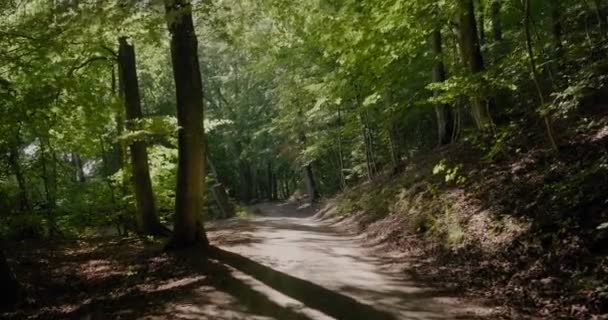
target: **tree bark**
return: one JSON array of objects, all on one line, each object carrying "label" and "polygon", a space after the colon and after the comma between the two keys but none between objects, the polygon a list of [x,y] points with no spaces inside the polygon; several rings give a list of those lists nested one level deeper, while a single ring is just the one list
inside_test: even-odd
[{"label": "tree bark", "polygon": [[305,180],[307,191],[308,196],[309,194],[309,201],[311,204],[315,202],[318,198],[318,193],[314,176],[311,163],[305,165],[304,170]]},{"label": "tree bark", "polygon": [[492,32],[493,42],[497,43],[501,42],[503,38],[502,29],[502,25],[500,16],[501,8],[501,0],[492,0],[490,7],[490,16],[492,27]]},{"label": "tree bark", "polygon": [[339,104],[337,109],[338,115],[338,125],[337,144],[339,163],[339,172],[340,188],[342,191],[346,189],[346,180],[344,174],[344,161],[342,141],[342,120],[341,107]]},{"label": "tree bark", "polygon": [[252,179],[251,170],[248,162],[242,159],[238,159],[239,169],[239,183],[240,181],[238,193],[240,200],[246,203],[252,200]]},{"label": "tree bark", "polygon": [[[463,56],[463,60],[473,75],[485,71],[485,67],[480,47],[473,0],[459,0],[460,15],[459,20],[460,38],[461,52]],[[479,130],[484,130],[492,129],[492,122],[487,103],[486,98],[475,95],[472,99],[472,104],[471,109],[473,118]]]},{"label": "tree bark", "polygon": [[[55,214],[57,195],[57,161],[54,150],[48,137],[46,139],[42,138],[40,143],[41,149],[40,148],[42,174],[43,186],[45,191],[46,203],[47,226],[50,238],[60,233],[55,222]],[[50,153],[51,158],[49,162],[46,153]],[[32,237],[36,233],[32,228]]]},{"label": "tree bark", "polygon": [[[451,106],[444,104],[442,104],[435,107],[438,129],[438,139],[439,145],[445,145],[451,143],[453,135],[454,129],[453,125],[454,123],[453,115]],[[433,82],[444,82],[446,79],[446,73],[442,55],[442,38],[440,29],[435,29],[431,35],[431,46],[432,52],[435,58],[435,63],[433,67]]]},{"label": "tree bark", "polygon": [[484,46],[485,44],[486,39],[485,22],[485,16],[483,4],[482,0],[478,0],[479,20],[478,24],[479,34],[479,40],[480,46]]},{"label": "tree bark", "polygon": [[0,250],[0,284],[2,284],[2,288],[0,291],[0,310],[10,308],[16,304],[18,300],[19,289],[19,285],[16,279],[7,262],[4,252]]},{"label": "tree bark", "polygon": [[84,171],[84,165],[81,156],[78,154],[72,154],[74,162],[74,164],[76,167],[77,172],[76,176],[77,182],[81,183],[85,183],[86,181],[86,177]]},{"label": "tree bark", "polygon": [[[141,141],[134,141],[129,145],[133,174],[133,180],[137,212],[136,219],[138,230],[141,234],[156,235],[166,235],[166,231],[159,221],[156,210],[151,180],[149,171],[148,156],[145,142]],[[126,113],[127,127],[131,130],[135,129],[134,122],[143,118],[136,69],[136,62],[134,46],[128,43],[125,37],[119,38],[119,61],[123,84],[125,109]]]},{"label": "tree bark", "polygon": [[19,189],[20,205],[20,211],[29,211],[31,208],[28,195],[26,182],[24,174],[19,161],[19,148],[16,146],[12,146],[9,155],[9,164],[12,170],[15,175],[18,185]]},{"label": "tree bark", "polygon": [[[551,18],[552,28],[552,36],[554,47],[559,56],[563,48],[562,43],[562,36],[563,30],[561,20],[561,10],[560,1],[554,0],[555,1],[550,1],[551,5],[551,14],[552,20]],[[525,19],[529,19],[529,13],[528,11]],[[529,11],[529,7],[525,7],[525,10]],[[527,3],[524,5],[528,6],[531,4]]]},{"label": "tree bark", "polygon": [[203,89],[197,50],[197,40],[193,24],[191,4],[186,0],[165,0],[166,19],[171,36],[171,54],[177,101],[177,116],[179,128],[178,135],[178,160],[174,232],[168,248],[178,248],[196,245],[209,246],[203,223],[203,218],[205,183],[202,178],[206,176],[203,120],[204,120]]},{"label": "tree bark", "polygon": [[[526,41],[526,45],[527,51],[529,58],[529,62],[533,80],[540,100],[541,106],[545,106],[545,100],[543,92],[541,85],[539,73],[537,69],[535,61],[533,52],[531,36],[530,31],[530,4],[530,0],[524,0],[524,7],[525,11],[524,16],[524,30]],[[559,151],[558,146],[555,137],[550,117],[550,115],[543,115],[543,119],[545,126],[547,136],[551,147],[555,151]]]}]

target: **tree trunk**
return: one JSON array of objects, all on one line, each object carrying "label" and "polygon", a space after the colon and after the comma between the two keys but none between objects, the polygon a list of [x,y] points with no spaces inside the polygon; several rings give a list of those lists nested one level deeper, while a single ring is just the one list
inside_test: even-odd
[{"label": "tree trunk", "polygon": [[318,196],[318,191],[317,191],[311,162],[304,167],[304,170],[305,180],[307,191],[308,196],[309,194],[309,201],[311,204],[315,202],[317,200]]},{"label": "tree trunk", "polygon": [[338,129],[337,144],[339,163],[339,170],[340,188],[342,191],[345,190],[346,186],[346,180],[344,174],[344,161],[342,141],[342,122],[341,107],[339,104],[337,109],[338,115]]},{"label": "tree trunk", "polygon": [[364,146],[366,158],[366,168],[367,166],[368,179],[371,180],[376,176],[377,170],[375,159],[375,156],[373,148],[373,136],[370,128],[367,123],[367,117],[361,116],[362,128],[362,134],[364,142]]},{"label": "tree trunk", "polygon": [[84,167],[82,159],[79,154],[72,154],[73,158],[74,164],[76,167],[77,172],[76,177],[77,182],[81,183],[85,183],[86,181],[86,177],[84,171]]},{"label": "tree trunk", "polygon": [[[561,9],[559,1],[553,0],[555,1],[550,1],[551,7],[552,36],[554,47],[559,56],[561,52],[563,47],[562,44],[562,33],[563,31],[561,19]],[[529,20],[530,11],[528,13],[525,19]],[[526,6],[530,5],[529,3],[525,3]],[[529,8],[527,7],[524,9],[529,10]]]},{"label": "tree trunk", "polygon": [[197,40],[193,24],[191,4],[186,0],[165,0],[166,18],[171,36],[171,54],[176,91],[177,105],[177,116],[179,128],[178,135],[178,159],[174,233],[168,248],[178,248],[196,245],[209,246],[203,223],[203,212],[205,184],[202,178],[206,176],[203,119],[204,121],[203,90],[197,51]]},{"label": "tree trunk", "polygon": [[[459,20],[460,38],[461,52],[463,56],[463,60],[472,74],[476,74],[485,71],[483,57],[480,48],[474,7],[473,0],[459,0],[460,15]],[[473,117],[478,129],[483,130],[492,129],[492,120],[488,108],[487,102],[484,97],[476,96],[472,98],[472,104],[471,109]]]},{"label": "tree trunk", "polygon": [[[525,11],[524,16],[524,30],[526,41],[526,45],[527,51],[529,58],[529,62],[533,80],[540,100],[541,106],[545,106],[545,100],[543,92],[540,81],[540,77],[537,69],[534,57],[531,38],[530,29],[530,0],[524,0],[524,7]],[[550,117],[550,115],[544,115],[543,118],[548,139],[551,147],[554,151],[558,151],[558,145],[557,145]]]},{"label": "tree trunk", "polygon": [[[60,233],[56,225],[55,221],[56,195],[57,188],[56,169],[56,163],[57,163],[52,146],[48,137],[45,139],[41,139],[40,147],[41,163],[43,184],[46,200],[46,206],[47,224],[49,235],[51,238]],[[47,152],[51,154],[50,164],[47,158]]]},{"label": "tree trunk", "polygon": [[[435,107],[438,129],[438,139],[439,145],[445,145],[451,143],[454,129],[453,126],[454,123],[452,109],[449,105],[442,104]],[[440,29],[435,29],[431,35],[431,46],[432,52],[435,58],[435,63],[433,69],[433,82],[444,82],[446,79],[446,73],[442,55],[442,38]]]},{"label": "tree trunk", "polygon": [[[234,208],[230,202],[229,197],[227,193],[224,185],[222,181],[219,176],[219,174],[212,162],[210,155],[210,152],[206,152],[205,156],[206,162],[211,173],[215,179],[216,183],[213,187],[212,191],[215,199],[222,212],[224,218],[226,218],[234,216],[235,212]],[[209,151],[208,146],[206,139],[205,140],[205,145],[204,149]],[[201,177],[204,179],[206,177]]]},{"label": "tree trunk", "polygon": [[272,190],[273,196],[273,200],[277,200],[279,199],[278,182],[278,176],[277,172],[273,172],[272,177],[272,183],[273,192]]},{"label": "tree trunk", "polygon": [[502,31],[502,25],[500,16],[501,6],[501,0],[492,0],[490,7],[490,16],[492,27],[492,32],[493,42],[497,43],[501,42],[503,38]]},{"label": "tree trunk", "polygon": [[252,198],[252,183],[251,172],[250,167],[248,162],[242,159],[238,159],[239,167],[239,183],[238,196],[241,201],[248,203]]},{"label": "tree trunk", "polygon": [[31,209],[27,190],[26,182],[19,160],[19,148],[16,146],[12,146],[9,155],[9,164],[12,170],[15,175],[18,185],[19,189],[20,205],[20,211],[28,211]]},{"label": "tree trunk", "polygon": [[485,28],[485,16],[483,4],[482,0],[478,0],[479,22],[478,21],[479,36],[479,40],[480,46],[484,46],[485,44],[486,39]]},{"label": "tree trunk", "polygon": [[[133,181],[135,193],[136,207],[137,211],[136,220],[139,232],[143,234],[152,235],[166,235],[167,232],[161,224],[157,216],[151,180],[149,170],[148,158],[145,141],[134,141],[129,145],[133,174]],[[127,126],[130,130],[135,130],[135,122],[143,118],[136,69],[136,63],[134,47],[128,43],[125,37],[119,38],[119,57],[120,69],[124,86],[124,98]]]},{"label": "tree trunk", "polygon": [[19,287],[18,283],[11,270],[4,255],[4,252],[0,250],[0,284],[2,284],[2,288],[0,291],[0,310],[1,310],[13,307],[18,301]]}]

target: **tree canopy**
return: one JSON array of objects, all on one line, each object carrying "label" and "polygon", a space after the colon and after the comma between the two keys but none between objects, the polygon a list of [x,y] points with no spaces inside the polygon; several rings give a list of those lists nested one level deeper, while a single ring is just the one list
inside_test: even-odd
[{"label": "tree canopy", "polygon": [[[552,127],[575,112],[587,94],[604,86],[605,8],[601,1],[500,1],[496,0],[412,1],[337,1],[227,1],[196,1],[192,3],[203,87],[207,157],[215,173],[208,176],[208,186],[221,181],[230,195],[241,202],[289,197],[297,189],[327,196],[375,175],[388,166],[394,168],[413,155],[456,140],[483,137],[488,149],[515,134],[531,134],[541,129],[547,131],[547,144],[557,150],[564,137]],[[140,140],[147,145],[153,190],[163,222],[170,216],[175,196],[177,153],[176,101],[167,26],[182,13],[168,13],[166,22],[162,2],[82,1],[30,1],[7,1],[0,14],[2,121],[2,180],[3,233],[78,233],[90,227],[124,223],[131,220],[135,201],[126,147]],[[143,116],[126,127],[119,67],[118,38],[135,46]],[[433,65],[442,64],[443,76],[433,77]]]}]

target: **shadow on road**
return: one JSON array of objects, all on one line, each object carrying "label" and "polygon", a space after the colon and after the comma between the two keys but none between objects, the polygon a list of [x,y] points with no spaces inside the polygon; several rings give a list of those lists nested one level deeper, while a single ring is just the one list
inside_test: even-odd
[{"label": "shadow on road", "polygon": [[243,256],[214,247],[212,255],[220,261],[256,279],[270,287],[288,296],[301,302],[308,307],[322,312],[337,319],[364,320],[374,319],[377,320],[396,320],[395,316],[383,311],[377,310],[370,306],[359,302],[352,298],[330,290],[305,280],[300,279],[278,271],[263,265]]}]

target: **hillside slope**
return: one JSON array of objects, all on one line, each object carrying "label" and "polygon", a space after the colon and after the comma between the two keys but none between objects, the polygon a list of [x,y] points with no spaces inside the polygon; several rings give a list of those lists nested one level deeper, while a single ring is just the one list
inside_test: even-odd
[{"label": "hillside slope", "polygon": [[418,276],[441,283],[456,286],[474,295],[484,295],[499,304],[545,318],[565,318],[586,319],[608,314],[608,231],[604,228],[608,218],[608,121],[604,116],[581,122],[563,145],[559,154],[540,148],[525,149],[526,141],[505,139],[500,151],[483,150],[470,141],[456,144],[410,159],[400,173],[385,175],[351,188],[333,199],[318,213],[318,217],[337,219],[340,226],[364,234],[369,245],[380,246],[419,258],[415,269]]}]

